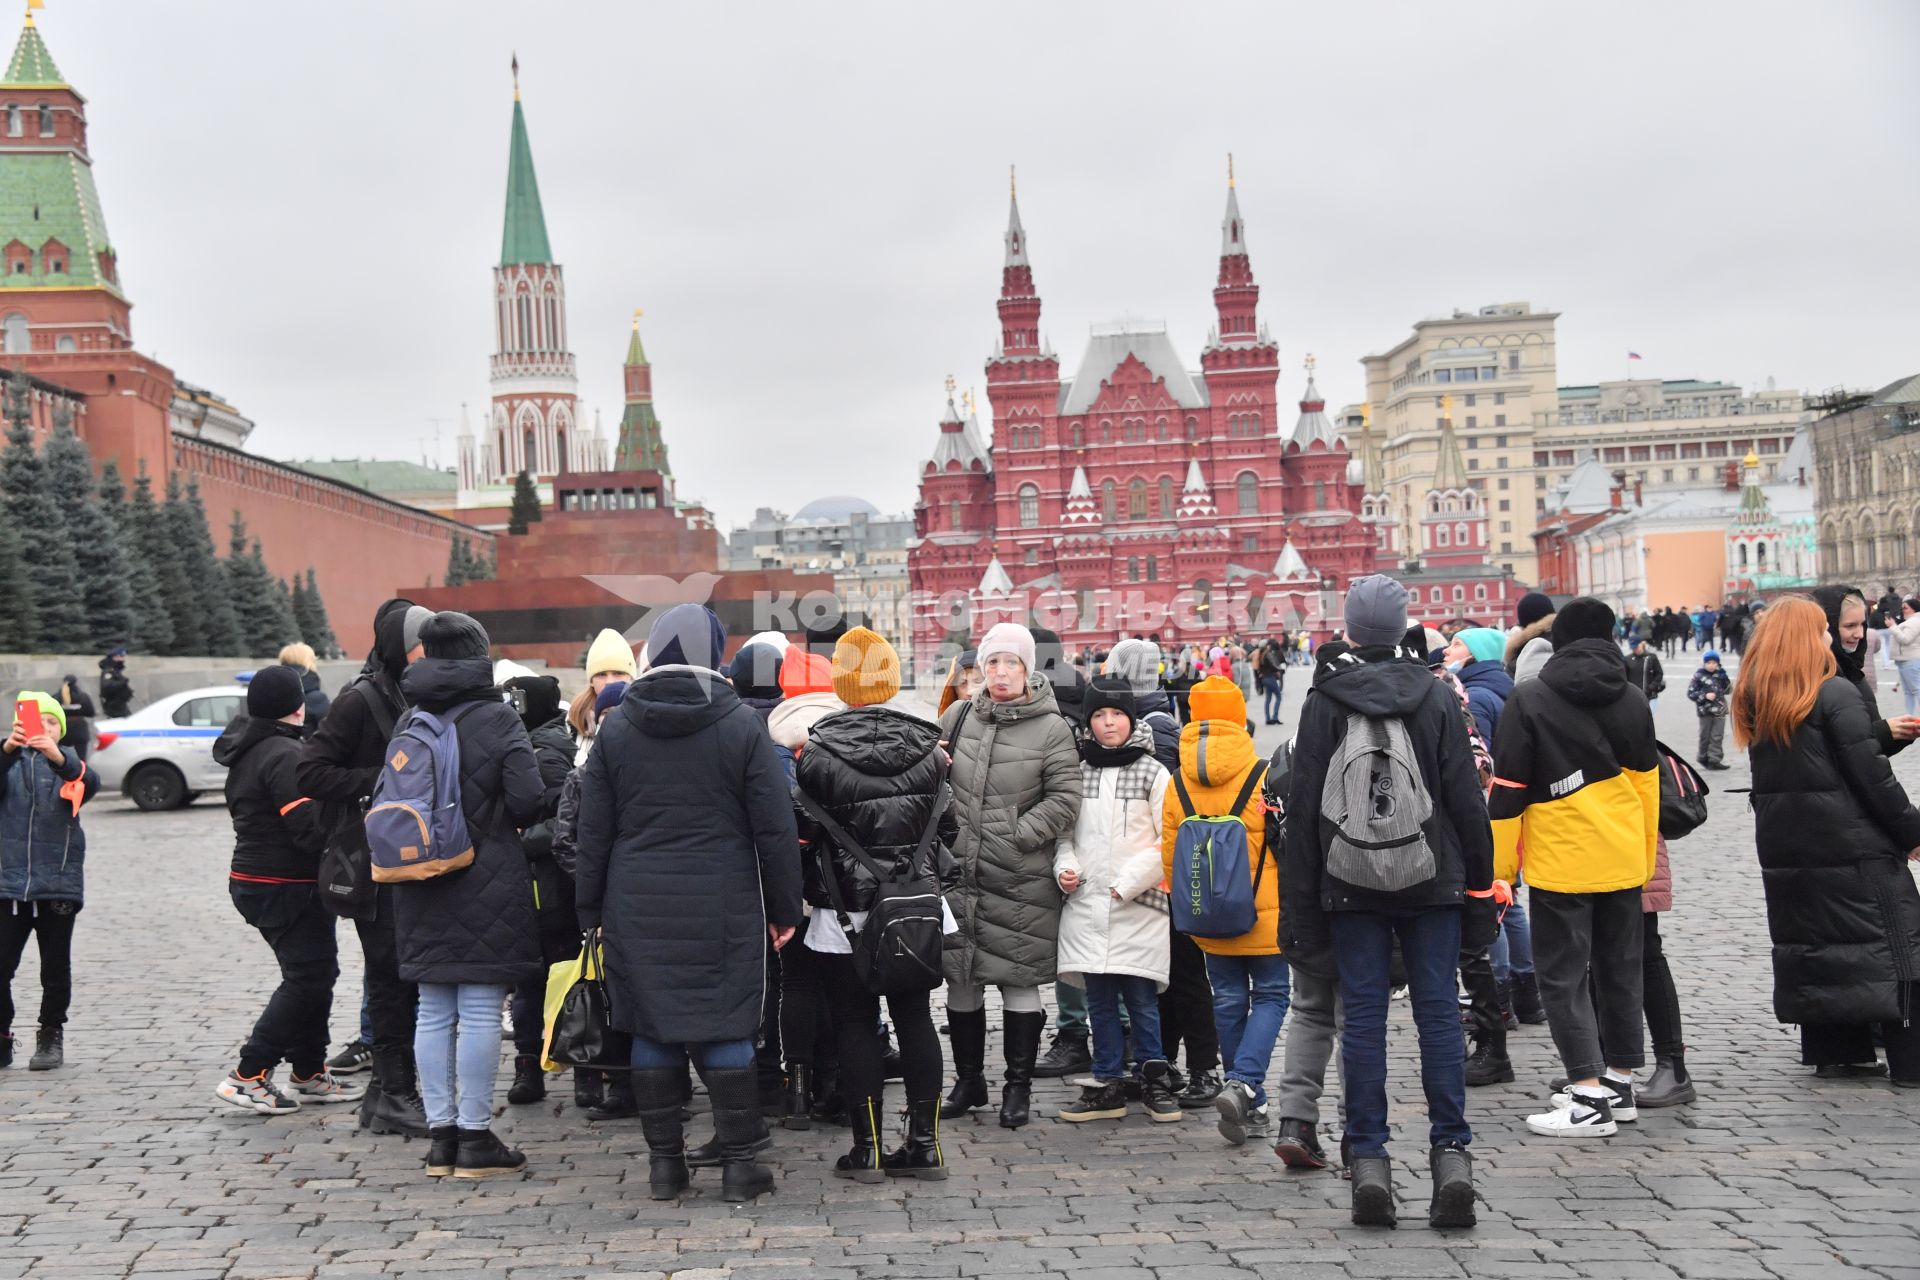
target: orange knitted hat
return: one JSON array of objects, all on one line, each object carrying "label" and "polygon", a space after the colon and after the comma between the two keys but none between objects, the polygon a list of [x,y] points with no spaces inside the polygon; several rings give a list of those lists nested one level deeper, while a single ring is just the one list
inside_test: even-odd
[{"label": "orange knitted hat", "polygon": [[1244,725],[1246,718],[1245,699],[1238,686],[1231,680],[1218,676],[1209,676],[1192,687],[1190,694],[1191,719],[1228,721],[1236,725]]},{"label": "orange knitted hat", "polygon": [[781,668],[780,684],[784,697],[791,698],[812,694],[833,693],[833,679],[832,664],[823,656],[809,653],[799,645],[790,645],[786,651]]},{"label": "orange knitted hat", "polygon": [[899,694],[901,682],[901,670],[898,655],[886,639],[864,627],[855,627],[845,633],[835,645],[832,664],[832,683],[835,694],[850,708],[886,703]]}]

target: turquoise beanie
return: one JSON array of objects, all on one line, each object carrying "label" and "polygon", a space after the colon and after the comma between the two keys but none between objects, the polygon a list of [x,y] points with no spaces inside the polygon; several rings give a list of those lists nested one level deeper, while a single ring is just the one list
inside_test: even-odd
[{"label": "turquoise beanie", "polygon": [[1498,630],[1483,627],[1466,629],[1455,637],[1464,644],[1475,661],[1503,661],[1506,644],[1506,636]]}]

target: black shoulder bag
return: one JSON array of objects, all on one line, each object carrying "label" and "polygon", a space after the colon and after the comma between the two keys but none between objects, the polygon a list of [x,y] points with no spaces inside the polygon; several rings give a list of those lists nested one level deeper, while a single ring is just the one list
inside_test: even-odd
[{"label": "black shoulder bag", "polygon": [[[365,837],[364,818],[369,798],[363,797],[349,804],[330,806],[330,834],[316,873],[320,897],[324,905],[337,916],[358,919],[372,918],[376,900],[376,887],[371,874],[371,854]],[[361,698],[385,743],[391,740],[397,724],[381,688],[370,676],[363,675],[350,682],[346,689],[361,688]]]},{"label": "black shoulder bag", "polygon": [[[924,831],[902,872],[897,875],[875,861],[820,804],[802,790],[794,791],[801,806],[825,831],[830,839],[817,847],[822,876],[838,922],[849,941],[856,972],[869,990],[882,997],[934,990],[943,983],[944,916],[943,899],[930,855],[948,799],[945,758],[936,753],[936,799]],[[845,850],[877,880],[874,900],[863,926],[855,929],[832,866],[832,845]]]}]

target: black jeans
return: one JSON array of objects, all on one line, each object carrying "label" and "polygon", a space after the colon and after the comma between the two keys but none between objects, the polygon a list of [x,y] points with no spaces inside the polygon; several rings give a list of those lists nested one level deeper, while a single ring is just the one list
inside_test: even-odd
[{"label": "black jeans", "polygon": [[[884,1082],[880,1046],[875,1032],[882,998],[872,993],[857,975],[851,955],[812,953],[810,960],[817,961],[837,1036],[844,1096],[850,1113],[857,1113],[871,1098],[876,1129],[881,1112]],[[886,1002],[903,1063],[903,1081],[908,1102],[926,1102],[939,1097],[945,1068],[930,1010],[930,992],[921,991],[902,996],[887,996]]]},{"label": "black jeans", "polygon": [[65,1024],[72,992],[71,947],[74,926],[81,906],[78,902],[0,900],[0,966],[4,967],[5,980],[0,985],[0,1032],[12,1030],[15,1010],[10,989],[29,936],[37,936],[41,968],[42,993],[39,1026],[57,1026]]},{"label": "black jeans", "polygon": [[256,1076],[286,1061],[298,1077],[312,1077],[325,1067],[331,999],[338,970],[334,915],[321,904],[314,884],[267,884],[230,880],[230,898],[245,921],[259,932],[274,952],[282,977],[241,1051],[238,1072],[243,1077]]},{"label": "black jeans", "polygon": [[1658,913],[1646,913],[1643,924],[1643,995],[1646,1020],[1656,1058],[1671,1058],[1684,1052],[1682,1017],[1673,976],[1663,949]]},{"label": "black jeans", "polygon": [[838,1062],[837,1043],[823,985],[825,966],[822,954],[806,948],[799,935],[780,954],[780,1044],[786,1063],[833,1068]]},{"label": "black jeans", "polygon": [[416,985],[400,979],[398,963],[394,885],[387,884],[377,887],[374,918],[355,920],[363,953],[368,1016],[374,1035],[373,1047],[412,1050],[417,998]]},{"label": "black jeans", "polygon": [[1170,962],[1169,985],[1159,998],[1162,1046],[1169,1063],[1176,1061],[1183,1040],[1186,1047],[1186,1065],[1189,1072],[1214,1070],[1220,1066],[1218,1033],[1213,1014],[1213,996],[1203,953],[1191,937],[1173,930],[1170,934]]},{"label": "black jeans", "polygon": [[520,984],[512,988],[510,1009],[513,1023],[515,1051],[517,1055],[540,1055],[544,1044],[544,1005],[546,984],[544,979]]},{"label": "black jeans", "polygon": [[1605,1067],[1631,1068],[1645,1066],[1643,1019],[1643,897],[1640,888],[1593,894],[1562,894],[1534,886],[1528,888],[1537,978],[1553,1039],[1571,1080],[1598,1077]]},{"label": "black jeans", "polygon": [[[1877,1060],[1874,1038],[1874,1024],[1803,1024],[1801,1028],[1802,1063],[1813,1066],[1872,1063]],[[1879,1024],[1890,1076],[1899,1080],[1920,1080],[1920,1019],[1905,1027],[1893,1022]],[[1920,983],[1909,983],[1907,995],[1912,1006],[1920,1007]]]}]

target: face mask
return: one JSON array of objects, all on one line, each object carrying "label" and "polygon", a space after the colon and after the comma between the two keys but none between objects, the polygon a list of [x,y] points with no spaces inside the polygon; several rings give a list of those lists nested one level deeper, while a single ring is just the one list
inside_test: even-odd
[{"label": "face mask", "polygon": [[1450,661],[1445,664],[1445,668],[1448,672],[1458,674],[1464,666],[1464,662],[1460,661]]}]

